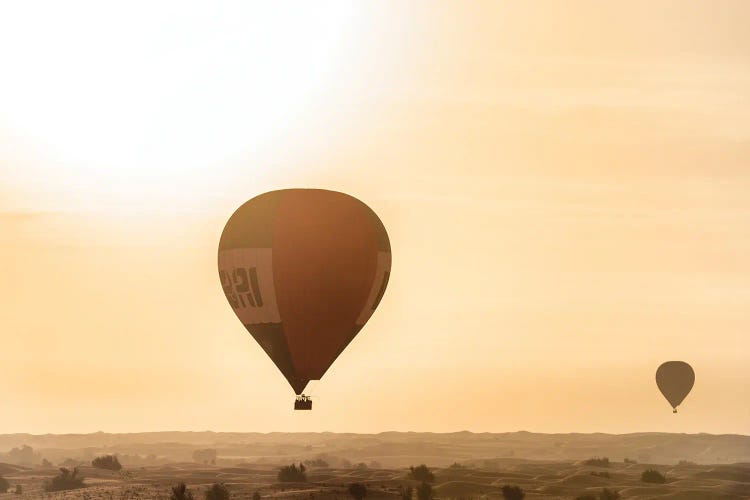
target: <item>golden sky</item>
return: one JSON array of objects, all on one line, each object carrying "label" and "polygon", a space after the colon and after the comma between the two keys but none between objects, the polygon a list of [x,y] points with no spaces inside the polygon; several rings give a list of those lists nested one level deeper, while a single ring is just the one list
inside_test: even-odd
[{"label": "golden sky", "polygon": [[[286,4],[214,3],[7,3],[0,7],[0,331],[0,433],[179,430],[288,431],[456,431],[625,432],[646,431],[750,433],[750,39],[750,4],[743,2],[341,2]],[[216,272],[216,249],[223,224],[238,205],[261,192],[288,187],[317,187],[349,192],[375,209],[388,229],[394,254],[389,289],[368,325],[312,389],[317,398],[313,412],[291,412],[292,390],[226,305]],[[661,361],[687,360],[696,370],[696,385],[675,416],[656,388],[653,375]]]}]

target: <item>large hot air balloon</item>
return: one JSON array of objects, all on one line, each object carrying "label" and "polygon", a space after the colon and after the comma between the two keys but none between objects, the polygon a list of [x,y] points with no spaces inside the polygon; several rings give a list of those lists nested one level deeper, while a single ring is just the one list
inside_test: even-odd
[{"label": "large hot air balloon", "polygon": [[659,366],[656,373],[656,381],[659,389],[664,396],[673,408],[673,412],[677,413],[677,408],[689,393],[694,385],[695,377],[694,371],[690,365],[682,361],[668,361]]},{"label": "large hot air balloon", "polygon": [[301,394],[310,380],[319,380],[368,320],[381,300],[389,280],[391,261],[390,241],[382,222],[368,206],[351,196],[338,192],[315,189],[285,189],[259,195],[239,207],[229,219],[221,236],[218,253],[219,276],[226,297],[238,318],[273,361],[297,394],[296,409],[311,409],[311,400]]}]

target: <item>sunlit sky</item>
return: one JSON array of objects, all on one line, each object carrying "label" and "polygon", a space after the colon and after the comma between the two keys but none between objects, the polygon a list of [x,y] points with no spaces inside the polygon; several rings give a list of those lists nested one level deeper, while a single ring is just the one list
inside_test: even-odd
[{"label": "sunlit sky", "polygon": [[[187,430],[380,432],[385,430],[444,431],[634,432],[643,431],[750,433],[750,30],[750,4],[743,2],[345,2],[151,2],[28,2],[4,2],[0,8],[0,163],[0,433]],[[290,187],[317,187],[349,192],[374,208],[388,229],[394,254],[390,286],[373,318],[320,382],[312,382],[313,412],[292,412],[292,389],[226,305],[216,272],[216,244],[227,217],[244,201],[264,191]],[[696,370],[696,385],[675,416],[656,388],[653,375],[661,361],[687,360]]]}]

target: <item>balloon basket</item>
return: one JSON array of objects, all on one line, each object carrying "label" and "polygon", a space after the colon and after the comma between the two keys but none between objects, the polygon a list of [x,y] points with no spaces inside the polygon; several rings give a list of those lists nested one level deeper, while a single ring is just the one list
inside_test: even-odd
[{"label": "balloon basket", "polygon": [[295,399],[294,406],[294,410],[312,410],[312,399],[309,397],[304,395],[300,395]]}]

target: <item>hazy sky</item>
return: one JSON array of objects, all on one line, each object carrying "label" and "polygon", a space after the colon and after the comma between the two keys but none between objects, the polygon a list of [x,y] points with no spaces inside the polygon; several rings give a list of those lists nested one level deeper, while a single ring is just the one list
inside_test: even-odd
[{"label": "hazy sky", "polygon": [[[565,2],[307,2],[295,4],[203,3],[3,3],[0,19],[0,433],[178,430],[291,431],[459,431],[623,432],[644,431],[750,433],[750,31],[748,2]],[[227,306],[216,272],[216,246],[226,218],[244,201],[269,189],[316,186],[348,192],[376,210],[389,231],[393,252],[391,284],[375,315],[320,382],[312,382],[315,410],[293,413],[291,388]],[[663,360],[687,360],[697,373],[696,385],[676,416],[655,387],[654,370]]]}]

